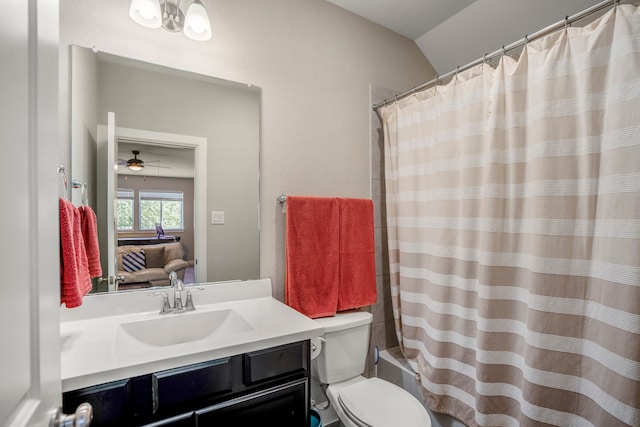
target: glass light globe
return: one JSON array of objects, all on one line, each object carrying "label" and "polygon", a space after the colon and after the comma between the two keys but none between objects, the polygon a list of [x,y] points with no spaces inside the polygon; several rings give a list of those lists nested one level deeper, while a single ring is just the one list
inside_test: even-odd
[{"label": "glass light globe", "polygon": [[186,14],[184,31],[186,36],[194,40],[201,41],[205,41],[211,39],[211,25],[206,10],[199,0],[195,0],[189,7]]},{"label": "glass light globe", "polygon": [[159,28],[162,24],[161,10],[159,0],[132,0],[129,12],[131,18],[138,24],[148,28]]}]

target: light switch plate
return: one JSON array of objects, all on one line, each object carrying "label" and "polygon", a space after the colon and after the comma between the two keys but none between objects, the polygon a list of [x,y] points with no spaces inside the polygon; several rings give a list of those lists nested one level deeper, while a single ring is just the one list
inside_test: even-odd
[{"label": "light switch plate", "polygon": [[224,224],[224,211],[212,211],[211,214],[211,224],[217,224],[215,225]]}]

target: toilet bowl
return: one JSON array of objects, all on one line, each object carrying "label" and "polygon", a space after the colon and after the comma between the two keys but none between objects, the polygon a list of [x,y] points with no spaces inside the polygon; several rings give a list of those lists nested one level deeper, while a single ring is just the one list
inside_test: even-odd
[{"label": "toilet bowl", "polygon": [[431,427],[431,420],[423,405],[410,393],[391,383],[378,378],[366,378],[361,375],[364,371],[369,339],[369,331],[372,317],[369,312],[357,312],[340,313],[332,317],[316,319],[325,329],[320,352],[312,361],[312,374],[320,383],[325,384],[327,397],[342,424],[347,427]]}]

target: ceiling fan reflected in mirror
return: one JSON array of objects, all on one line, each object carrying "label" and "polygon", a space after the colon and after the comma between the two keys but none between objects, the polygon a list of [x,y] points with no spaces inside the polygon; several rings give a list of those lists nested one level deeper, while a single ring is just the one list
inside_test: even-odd
[{"label": "ceiling fan reflected in mirror", "polygon": [[146,166],[161,168],[170,169],[170,167],[157,165],[149,165],[148,163],[159,162],[159,160],[148,161],[146,165],[143,160],[136,157],[140,154],[140,150],[131,150],[134,157],[128,160],[118,159],[118,166],[124,166],[128,167],[131,171],[140,171]]},{"label": "ceiling fan reflected in mirror", "polygon": [[141,160],[136,157],[141,153],[138,151],[133,149],[132,153],[135,157],[126,161],[126,166],[131,170],[135,171],[139,171],[143,169],[144,167],[144,161]]}]

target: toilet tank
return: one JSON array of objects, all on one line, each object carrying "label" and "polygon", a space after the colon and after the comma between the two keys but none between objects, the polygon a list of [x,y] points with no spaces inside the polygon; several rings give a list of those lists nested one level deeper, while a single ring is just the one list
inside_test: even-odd
[{"label": "toilet tank", "polygon": [[351,312],[339,313],[332,317],[313,319],[324,327],[325,331],[321,352],[312,362],[312,375],[324,384],[330,384],[359,376],[364,372],[369,345],[369,333],[372,316],[369,312]]}]

